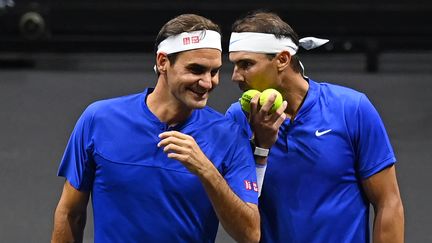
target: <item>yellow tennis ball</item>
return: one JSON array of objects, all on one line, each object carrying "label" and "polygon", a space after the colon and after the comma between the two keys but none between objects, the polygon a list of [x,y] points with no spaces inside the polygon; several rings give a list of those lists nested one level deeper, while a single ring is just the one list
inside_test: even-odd
[{"label": "yellow tennis ball", "polygon": [[256,94],[260,94],[262,92],[258,92],[260,91],[253,89],[251,89],[244,92],[239,100],[242,109],[247,112],[250,112],[250,104],[251,100]]},{"label": "yellow tennis ball", "polygon": [[270,89],[266,89],[261,93],[260,97],[259,102],[261,106],[265,104],[271,94],[274,93],[276,94],[276,98],[272,107],[271,108],[270,113],[272,113],[276,111],[282,104],[283,100],[282,96],[276,89],[268,88]]}]

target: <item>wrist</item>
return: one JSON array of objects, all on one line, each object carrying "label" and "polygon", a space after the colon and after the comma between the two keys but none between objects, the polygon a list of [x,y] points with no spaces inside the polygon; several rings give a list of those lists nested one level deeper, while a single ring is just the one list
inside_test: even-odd
[{"label": "wrist", "polygon": [[206,181],[216,181],[218,176],[220,176],[220,172],[217,169],[213,164],[208,165],[210,166],[206,166],[202,168],[195,173],[201,180]]},{"label": "wrist", "polygon": [[[255,156],[263,158],[266,158],[268,157],[269,151],[271,149],[264,147],[263,147],[257,144],[255,138],[253,137],[250,139],[251,147]],[[263,163],[266,163],[266,159],[265,160]]]},{"label": "wrist", "polygon": [[254,156],[256,165],[260,165],[262,166],[267,165],[267,157]]},{"label": "wrist", "polygon": [[273,142],[268,141],[265,139],[260,139],[257,137],[255,137],[255,134],[253,134],[251,139],[250,140],[251,144],[253,144],[252,148],[256,147],[254,146],[259,147],[265,149],[270,149],[273,144]]},{"label": "wrist", "polygon": [[270,150],[266,148],[262,148],[257,146],[255,146],[254,150],[254,154],[255,156],[264,157],[264,158],[268,157],[269,153]]}]

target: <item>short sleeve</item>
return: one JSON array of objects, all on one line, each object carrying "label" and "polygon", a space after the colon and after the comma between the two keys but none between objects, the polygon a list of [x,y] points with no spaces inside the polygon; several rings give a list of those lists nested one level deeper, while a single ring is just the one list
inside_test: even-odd
[{"label": "short sleeve", "polygon": [[240,130],[235,133],[239,135],[232,141],[236,141],[232,145],[230,149],[229,156],[229,161],[227,164],[228,168],[225,169],[224,177],[229,185],[236,195],[238,195],[243,201],[256,204],[258,203],[258,188],[256,176],[255,166],[255,162],[250,144],[245,132]]},{"label": "short sleeve", "polygon": [[58,175],[66,178],[70,183],[74,187],[78,190],[86,191],[90,191],[91,189],[94,177],[94,164],[92,158],[92,150],[91,127],[93,116],[91,110],[88,108],[79,118],[70,137],[62,158],[58,171]]},{"label": "short sleeve", "polygon": [[356,143],[357,147],[356,149],[358,165],[358,168],[361,178],[365,179],[377,173],[383,169],[395,163],[396,159],[385,128],[382,120],[377,111],[369,100],[365,95],[362,95],[360,99],[357,114],[357,122]]},{"label": "short sleeve", "polygon": [[240,106],[239,102],[238,102],[231,104],[231,105],[227,110],[225,114],[225,116],[237,123],[246,133],[248,137],[248,138],[252,138],[252,131],[250,127],[246,116]]}]

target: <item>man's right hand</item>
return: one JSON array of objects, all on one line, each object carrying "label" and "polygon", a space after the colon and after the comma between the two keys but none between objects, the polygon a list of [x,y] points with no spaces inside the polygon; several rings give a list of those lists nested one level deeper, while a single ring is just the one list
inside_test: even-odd
[{"label": "man's right hand", "polygon": [[249,115],[249,122],[252,130],[254,134],[254,142],[256,146],[263,148],[270,149],[276,141],[278,137],[278,131],[280,127],[283,123],[286,118],[286,114],[284,112],[287,107],[287,102],[283,101],[282,105],[273,113],[269,113],[270,110],[276,98],[276,94],[271,94],[267,102],[263,105],[259,107],[259,93],[252,98],[251,103],[251,109]]}]

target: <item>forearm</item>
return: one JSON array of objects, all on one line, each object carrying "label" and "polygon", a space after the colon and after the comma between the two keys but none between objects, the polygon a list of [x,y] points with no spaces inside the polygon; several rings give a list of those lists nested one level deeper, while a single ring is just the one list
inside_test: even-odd
[{"label": "forearm", "polygon": [[199,175],[200,179],[201,180],[218,217],[220,222],[226,231],[238,242],[258,242],[260,238],[260,222],[259,213],[257,208],[242,201],[230,188],[223,177],[220,174],[214,166],[204,173]]},{"label": "forearm", "polygon": [[404,216],[403,207],[401,201],[398,201],[381,208],[376,209],[375,212],[376,215],[374,220],[373,239],[373,243],[380,243],[389,242],[400,243],[404,242]]},{"label": "forearm", "polygon": [[162,148],[169,158],[180,161],[190,171],[199,177],[218,217],[225,230],[238,242],[258,242],[260,237],[260,220],[258,208],[255,204],[248,204],[242,201],[231,189],[228,185],[225,180],[213,164],[202,151],[194,139],[189,135],[174,131],[171,131],[158,134],[161,139],[157,146]]},{"label": "forearm", "polygon": [[75,213],[71,213],[61,209],[57,209],[55,213],[54,220],[54,230],[53,228],[51,243],[62,243],[83,242],[83,233],[86,221],[86,212]]}]

